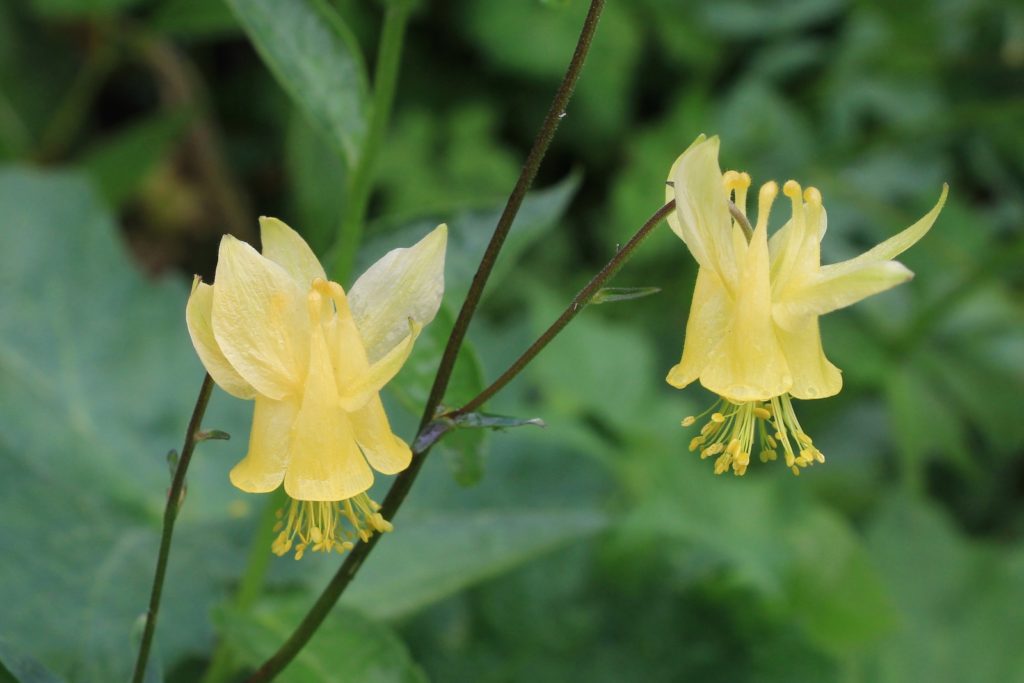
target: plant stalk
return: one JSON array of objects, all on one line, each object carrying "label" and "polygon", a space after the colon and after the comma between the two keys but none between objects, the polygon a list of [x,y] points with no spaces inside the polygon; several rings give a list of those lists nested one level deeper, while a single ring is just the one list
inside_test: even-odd
[{"label": "plant stalk", "polygon": [[[481,261],[448,340],[421,418],[420,430],[430,422],[440,404],[454,368],[456,358],[490,275],[516,215],[535,177],[577,83],[604,5],[604,0],[592,0],[576,48],[565,75],[538,133]],[[272,680],[292,661],[310,639],[352,580],[381,536],[377,534],[358,544],[349,553],[339,569],[302,621],[284,644],[247,679],[247,683],[259,683]],[[412,460],[411,466],[397,476],[382,504],[380,512],[385,519],[391,520],[405,499],[429,453],[427,449]]]},{"label": "plant stalk", "polygon": [[180,457],[168,492],[163,521],[162,533],[145,625],[132,678],[132,683],[143,683],[146,667],[150,653],[162,595],[174,526],[181,506],[187,471],[197,442],[202,420],[208,404],[214,383],[208,372],[204,377],[187,429]]}]

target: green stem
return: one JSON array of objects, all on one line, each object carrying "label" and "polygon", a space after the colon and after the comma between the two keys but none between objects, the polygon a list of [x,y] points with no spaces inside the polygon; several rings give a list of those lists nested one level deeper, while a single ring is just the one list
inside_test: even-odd
[{"label": "green stem", "polygon": [[132,683],[143,683],[158,615],[174,526],[181,506],[187,471],[197,442],[202,420],[207,407],[214,383],[209,374],[205,374],[188,426],[179,460],[174,472],[171,486],[168,492],[163,521],[163,527],[147,615],[132,679]]},{"label": "green stem", "polygon": [[371,118],[368,131],[356,166],[350,178],[348,199],[332,251],[334,255],[332,272],[335,280],[344,279],[351,271],[362,235],[368,205],[374,182],[378,152],[388,125],[396,91],[406,28],[410,12],[410,3],[406,0],[397,0],[388,4],[379,43],[375,75]]},{"label": "green stem", "polygon": [[674,199],[657,210],[634,235],[594,277],[577,294],[563,312],[551,325],[499,378],[464,405],[445,416],[453,419],[477,409],[502,389],[530,363],[569,323],[589,302],[605,283],[618,272],[636,249],[675,207]]},{"label": "green stem", "polygon": [[[604,0],[592,0],[573,57],[525,162],[518,180],[510,196],[475,275],[448,341],[420,422],[420,431],[432,420],[447,387],[459,349],[512,223],[535,176],[576,85],[604,5]],[[349,553],[339,569],[302,621],[284,644],[247,679],[247,683],[258,683],[272,680],[289,664],[311,638],[354,577],[380,538],[378,533],[367,541],[358,543]],[[428,449],[414,457],[409,468],[398,475],[384,500],[380,511],[385,519],[391,520],[407,496],[429,453]]]},{"label": "green stem", "polygon": [[[235,611],[246,612],[255,602],[262,590],[270,564],[271,556],[270,548],[274,535],[274,527],[277,522],[276,512],[285,504],[287,497],[282,487],[271,493],[265,503],[257,523],[257,530],[251,543],[246,568],[232,602]],[[225,640],[221,639],[218,643],[202,683],[221,683],[229,678],[235,666],[234,653]]]}]

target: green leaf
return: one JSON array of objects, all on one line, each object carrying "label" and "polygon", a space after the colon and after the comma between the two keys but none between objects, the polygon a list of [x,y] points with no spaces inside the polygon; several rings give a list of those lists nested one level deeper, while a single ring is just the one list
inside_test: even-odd
[{"label": "green leaf", "polygon": [[291,197],[294,204],[295,221],[290,224],[302,234],[316,254],[324,254],[331,245],[347,201],[346,167],[342,159],[332,151],[330,145],[325,143],[325,138],[297,112],[290,117],[286,138],[286,160]]},{"label": "green leaf", "polygon": [[[165,454],[181,440],[202,375],[182,321],[188,283],[146,280],[129,262],[110,215],[84,175],[0,168],[0,206],[4,207],[4,245],[0,257],[0,447],[0,544],[9,560],[0,563],[0,634],[13,646],[80,682],[127,680],[134,656],[131,633],[147,602],[168,480]],[[227,461],[207,456],[232,452],[230,443],[201,443],[189,474],[190,495],[178,524],[156,639],[167,662],[208,647],[213,635],[204,613],[218,600],[243,560],[245,535],[229,516],[240,501],[226,480]],[[236,401],[214,410],[209,422],[245,434],[247,405]],[[202,580],[196,580],[195,567],[202,567]]]},{"label": "green leaf", "polygon": [[49,671],[42,665],[32,658],[18,653],[4,640],[0,639],[0,683],[62,683],[62,679]]},{"label": "green leaf", "polygon": [[[293,683],[331,683],[337,681],[357,681],[361,683],[426,683],[426,677],[413,661],[400,639],[387,627],[367,618],[355,610],[335,606],[309,642],[283,672],[281,680]],[[305,594],[264,599],[242,615],[227,611],[221,617],[221,633],[245,665],[257,667],[284,642],[309,609],[309,599]]]},{"label": "green leaf", "polygon": [[328,138],[351,167],[356,163],[366,133],[368,113],[368,88],[365,68],[358,44],[348,28],[331,8],[318,0],[228,0],[229,4],[262,58],[281,86],[315,126]]},{"label": "green leaf", "polygon": [[158,32],[185,38],[216,38],[240,33],[239,24],[225,0],[165,0],[158,4],[149,21],[151,27]]},{"label": "green leaf", "polygon": [[597,511],[584,509],[527,510],[476,510],[455,514],[401,517],[392,533],[380,543],[368,560],[364,572],[374,580],[354,582],[342,599],[343,604],[352,605],[375,617],[389,619],[403,617],[485,579],[505,572],[534,558],[601,531],[607,524],[605,516]]},{"label": "green leaf", "polygon": [[160,160],[165,158],[171,146],[180,136],[190,117],[184,111],[172,111],[129,126],[93,145],[83,156],[81,163],[96,185],[101,196],[113,206],[119,206],[133,194]]},{"label": "green leaf", "polygon": [[444,416],[434,420],[425,427],[413,445],[414,452],[421,452],[435,443],[444,435],[457,433],[457,430],[470,429],[488,429],[501,430],[529,425],[541,427],[547,426],[540,418],[525,419],[501,416],[475,412],[470,412],[453,418]]},{"label": "green leaf", "polygon": [[587,302],[594,305],[631,300],[646,297],[660,292],[662,288],[656,287],[606,287],[601,289]]},{"label": "green leaf", "polygon": [[37,12],[44,16],[64,19],[86,17],[104,17],[114,15],[135,5],[140,4],[142,0],[32,0],[31,4]]}]

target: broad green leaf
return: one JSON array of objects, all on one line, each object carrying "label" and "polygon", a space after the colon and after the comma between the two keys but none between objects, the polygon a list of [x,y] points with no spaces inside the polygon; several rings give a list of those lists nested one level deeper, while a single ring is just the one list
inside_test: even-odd
[{"label": "broad green leaf", "polygon": [[190,39],[201,38],[205,39],[216,38],[241,32],[239,24],[225,0],[165,0],[158,4],[149,21],[150,26],[159,32]]},{"label": "broad green leaf", "polygon": [[535,508],[531,510],[469,510],[462,513],[398,518],[393,532],[378,545],[366,564],[365,575],[373,581],[355,581],[342,599],[343,604],[352,605],[375,617],[389,619],[400,618],[483,580],[500,574],[541,555],[599,532],[607,525],[605,515],[592,510],[555,509],[545,510]]},{"label": "broad green leaf", "polygon": [[[389,628],[363,616],[359,611],[343,607],[335,607],[309,642],[281,674],[280,680],[292,683],[333,683],[337,681],[349,681],[363,683],[426,683],[426,678],[410,657],[402,642]],[[275,651],[291,633],[309,609],[309,599],[305,594],[264,599],[243,615],[226,611],[220,618],[221,633],[245,665],[256,667]]]},{"label": "broad green leaf", "polygon": [[352,167],[358,158],[366,131],[368,112],[368,89],[364,63],[357,43],[348,28],[330,6],[320,0],[228,0],[229,4],[259,53],[282,87],[316,127],[321,130]]},{"label": "broad green leaf", "polygon": [[32,658],[18,653],[4,640],[0,639],[0,683],[62,683],[62,679],[49,671],[41,664]]},{"label": "broad green leaf", "polygon": [[324,254],[331,245],[342,217],[347,198],[346,168],[343,161],[325,142],[325,137],[309,124],[297,111],[290,117],[286,137],[286,160],[295,220],[289,222],[292,227],[299,231],[317,254]]},{"label": "broad green leaf", "polygon": [[102,17],[114,15],[142,2],[142,0],[32,0],[31,4],[38,13],[45,16],[64,19],[70,18],[93,17]]},{"label": "broad green leaf", "polygon": [[161,159],[165,158],[172,144],[178,139],[188,122],[188,113],[181,111],[175,111],[165,114],[161,114],[125,128],[93,145],[82,157],[81,163],[96,185],[101,196],[112,206],[119,206],[134,193]]},{"label": "broad green leaf", "polygon": [[[4,247],[0,252],[0,456],[0,544],[9,560],[0,564],[0,635],[14,647],[82,683],[126,680],[133,661],[132,632],[147,602],[168,478],[165,453],[179,444],[202,373],[182,324],[187,283],[146,281],[129,263],[108,211],[83,175],[0,168],[0,206],[4,207]],[[186,651],[202,651],[213,638],[204,613],[217,600],[242,561],[245,535],[228,517],[240,501],[226,482],[228,441],[201,444],[189,475],[190,491],[173,549],[157,641],[165,662],[174,662]],[[245,433],[245,418],[217,407],[206,424]],[[196,580],[195,569],[201,565],[203,580]]]}]

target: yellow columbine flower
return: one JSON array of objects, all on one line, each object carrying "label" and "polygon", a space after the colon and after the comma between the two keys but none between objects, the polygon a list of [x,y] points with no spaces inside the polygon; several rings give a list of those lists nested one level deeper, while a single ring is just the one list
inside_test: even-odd
[{"label": "yellow columbine flower", "polygon": [[[745,473],[756,438],[759,443],[761,461],[775,460],[780,447],[792,472],[825,459],[797,420],[790,398],[818,399],[838,394],[842,385],[841,373],[823,354],[818,317],[909,280],[914,274],[893,258],[917,242],[931,228],[947,197],[945,185],[937,205],[915,224],[855,258],[836,264],[821,266],[819,245],[826,228],[826,216],[820,192],[812,187],[803,191],[797,182],[789,179],[781,190],[792,202],[792,218],[769,239],[766,231],[770,209],[779,191],[775,182],[768,182],[759,189],[757,222],[752,231],[745,217],[746,193],[752,181],[747,173],[721,172],[718,162],[719,139],[701,136],[677,159],[670,172],[666,198],[677,202],[676,212],[668,217],[670,227],[684,241],[699,266],[681,361],[669,371],[666,382],[680,389],[697,379],[721,399],[700,416],[688,416],[681,423],[688,427],[710,412],[709,420],[690,444],[690,451],[700,450],[702,458],[716,456],[715,472]],[[730,214],[730,198],[745,220],[739,221]]]},{"label": "yellow columbine flower", "polygon": [[309,547],[314,551],[347,550],[354,540],[392,529],[366,493],[374,481],[373,470],[390,475],[404,470],[411,462],[410,446],[393,434],[378,393],[404,364],[422,327],[434,318],[441,301],[447,228],[442,224],[414,246],[388,252],[357,280],[347,294],[338,283],[330,282],[312,250],[296,232],[275,218],[260,218],[263,254],[228,234],[221,241],[214,285],[195,282],[186,313],[189,332],[200,359],[217,384],[237,398],[256,400],[247,454],[230,472],[231,483],[246,493],[271,492],[283,482],[291,503],[279,513],[280,523],[272,551],[281,556],[293,549],[298,560]]}]

